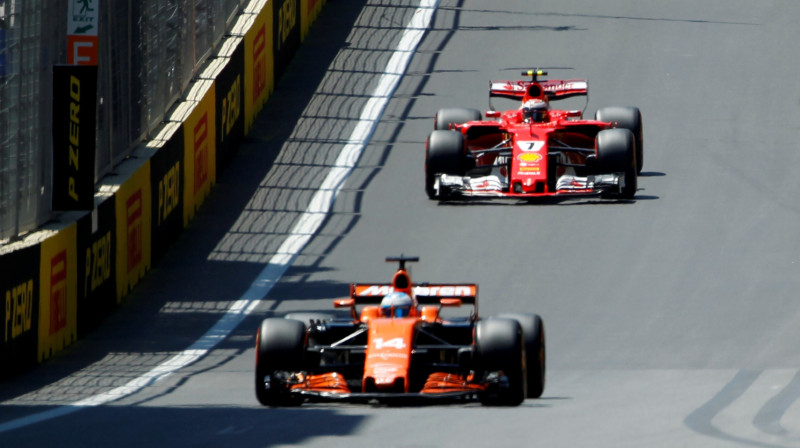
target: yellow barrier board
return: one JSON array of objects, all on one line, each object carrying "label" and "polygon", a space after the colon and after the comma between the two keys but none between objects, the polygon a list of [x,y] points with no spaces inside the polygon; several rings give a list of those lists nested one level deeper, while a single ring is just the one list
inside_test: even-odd
[{"label": "yellow barrier board", "polygon": [[188,226],[196,211],[202,204],[216,181],[216,137],[215,88],[213,83],[198,103],[184,123],[184,227]]},{"label": "yellow barrier board", "polygon": [[325,0],[301,0],[301,41],[305,41],[306,36],[308,33],[311,25],[316,19],[321,11],[324,4],[325,4]]},{"label": "yellow barrier board", "polygon": [[152,195],[150,183],[150,161],[148,160],[124,183],[120,187],[115,196],[116,204],[116,223],[117,245],[116,263],[117,273],[117,303],[121,303],[122,299],[127,296],[129,290],[134,287],[150,268],[151,262],[151,251]]},{"label": "yellow barrier board", "polygon": [[273,17],[272,2],[269,2],[255,18],[253,25],[244,35],[245,54],[244,61],[245,103],[245,135],[249,132],[255,120],[256,115],[260,112],[275,87],[274,70],[273,27]]},{"label": "yellow barrier board", "polygon": [[48,358],[76,340],[77,332],[77,223],[74,223],[41,243],[40,274],[38,337],[38,360],[41,361]]}]

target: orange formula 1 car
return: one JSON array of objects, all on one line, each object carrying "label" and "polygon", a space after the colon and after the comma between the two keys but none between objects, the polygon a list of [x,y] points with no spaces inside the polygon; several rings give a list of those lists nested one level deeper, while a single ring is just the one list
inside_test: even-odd
[{"label": "orange formula 1 car", "polygon": [[[545,377],[545,333],[541,316],[534,314],[511,314],[482,319],[478,315],[477,284],[413,284],[405,265],[418,257],[387,257],[386,262],[399,262],[399,267],[390,284],[352,284],[349,298],[334,300],[334,307],[349,309],[351,316],[338,318],[322,313],[291,313],[282,318],[267,318],[262,321],[256,337],[256,397],[264,406],[297,406],[306,401],[338,400],[391,402],[432,399],[461,401],[477,400],[486,405],[516,406],[527,398],[539,398],[543,392]],[[469,313],[458,313],[456,307],[469,306]]]}]

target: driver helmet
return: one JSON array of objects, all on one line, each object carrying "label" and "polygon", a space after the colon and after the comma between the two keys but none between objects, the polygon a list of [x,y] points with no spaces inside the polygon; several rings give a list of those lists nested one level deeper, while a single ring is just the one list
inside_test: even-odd
[{"label": "driver helmet", "polygon": [[382,300],[380,305],[382,317],[405,317],[409,316],[412,303],[412,299],[407,293],[396,291],[385,296]]},{"label": "driver helmet", "polygon": [[531,99],[522,104],[523,117],[526,122],[540,123],[549,121],[548,114],[548,106],[546,102],[540,99]]}]

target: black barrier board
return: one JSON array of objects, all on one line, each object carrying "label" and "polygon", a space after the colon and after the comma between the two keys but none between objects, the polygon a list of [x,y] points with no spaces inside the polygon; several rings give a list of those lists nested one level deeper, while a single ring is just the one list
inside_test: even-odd
[{"label": "black barrier board", "polygon": [[151,257],[152,262],[159,260],[183,229],[184,201],[184,157],[184,137],[183,124],[172,136],[156,153],[151,159],[150,179],[152,192],[151,199],[152,220]]},{"label": "black barrier board", "polygon": [[275,81],[279,80],[281,75],[294,55],[301,42],[300,0],[278,0],[273,2],[273,40],[275,60]]},{"label": "black barrier board", "polygon": [[216,95],[215,102],[217,126],[216,165],[217,177],[228,166],[244,136],[244,83],[243,79],[244,57],[244,42],[242,41],[231,55],[230,60],[216,79]]},{"label": "black barrier board", "polygon": [[0,339],[0,379],[16,374],[37,363],[38,334],[40,246],[36,245],[0,256],[0,293],[3,299],[2,316],[2,335]]},{"label": "black barrier board", "polygon": [[7,67],[7,55],[8,51],[6,45],[6,32],[7,26],[5,17],[0,17],[0,81],[4,81],[6,77]]},{"label": "black barrier board", "polygon": [[92,210],[94,201],[94,179],[97,73],[97,66],[76,66],[56,65],[53,69],[53,122],[52,126],[53,148],[53,169],[52,204],[54,210]]},{"label": "black barrier board", "polygon": [[77,225],[77,288],[78,292],[77,309],[77,330],[79,339],[93,329],[116,308],[116,225],[115,202],[114,198],[108,198],[92,212],[79,219]]}]

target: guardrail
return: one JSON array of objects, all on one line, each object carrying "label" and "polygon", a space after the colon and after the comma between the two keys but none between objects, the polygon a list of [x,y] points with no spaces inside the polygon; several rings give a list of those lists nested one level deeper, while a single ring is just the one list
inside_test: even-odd
[{"label": "guardrail", "polygon": [[323,8],[325,0],[258,0],[250,3],[234,24],[231,35],[225,39],[218,54],[212,58],[154,138],[134,150],[134,156],[116,168],[116,175],[100,183],[92,212],[71,212],[62,214],[62,221],[3,249],[0,255],[0,291],[3,301],[0,346],[0,379],[16,374],[50,357],[94,328],[116,309],[190,222],[216,182],[217,176],[228,164],[272,92],[275,84]]}]

